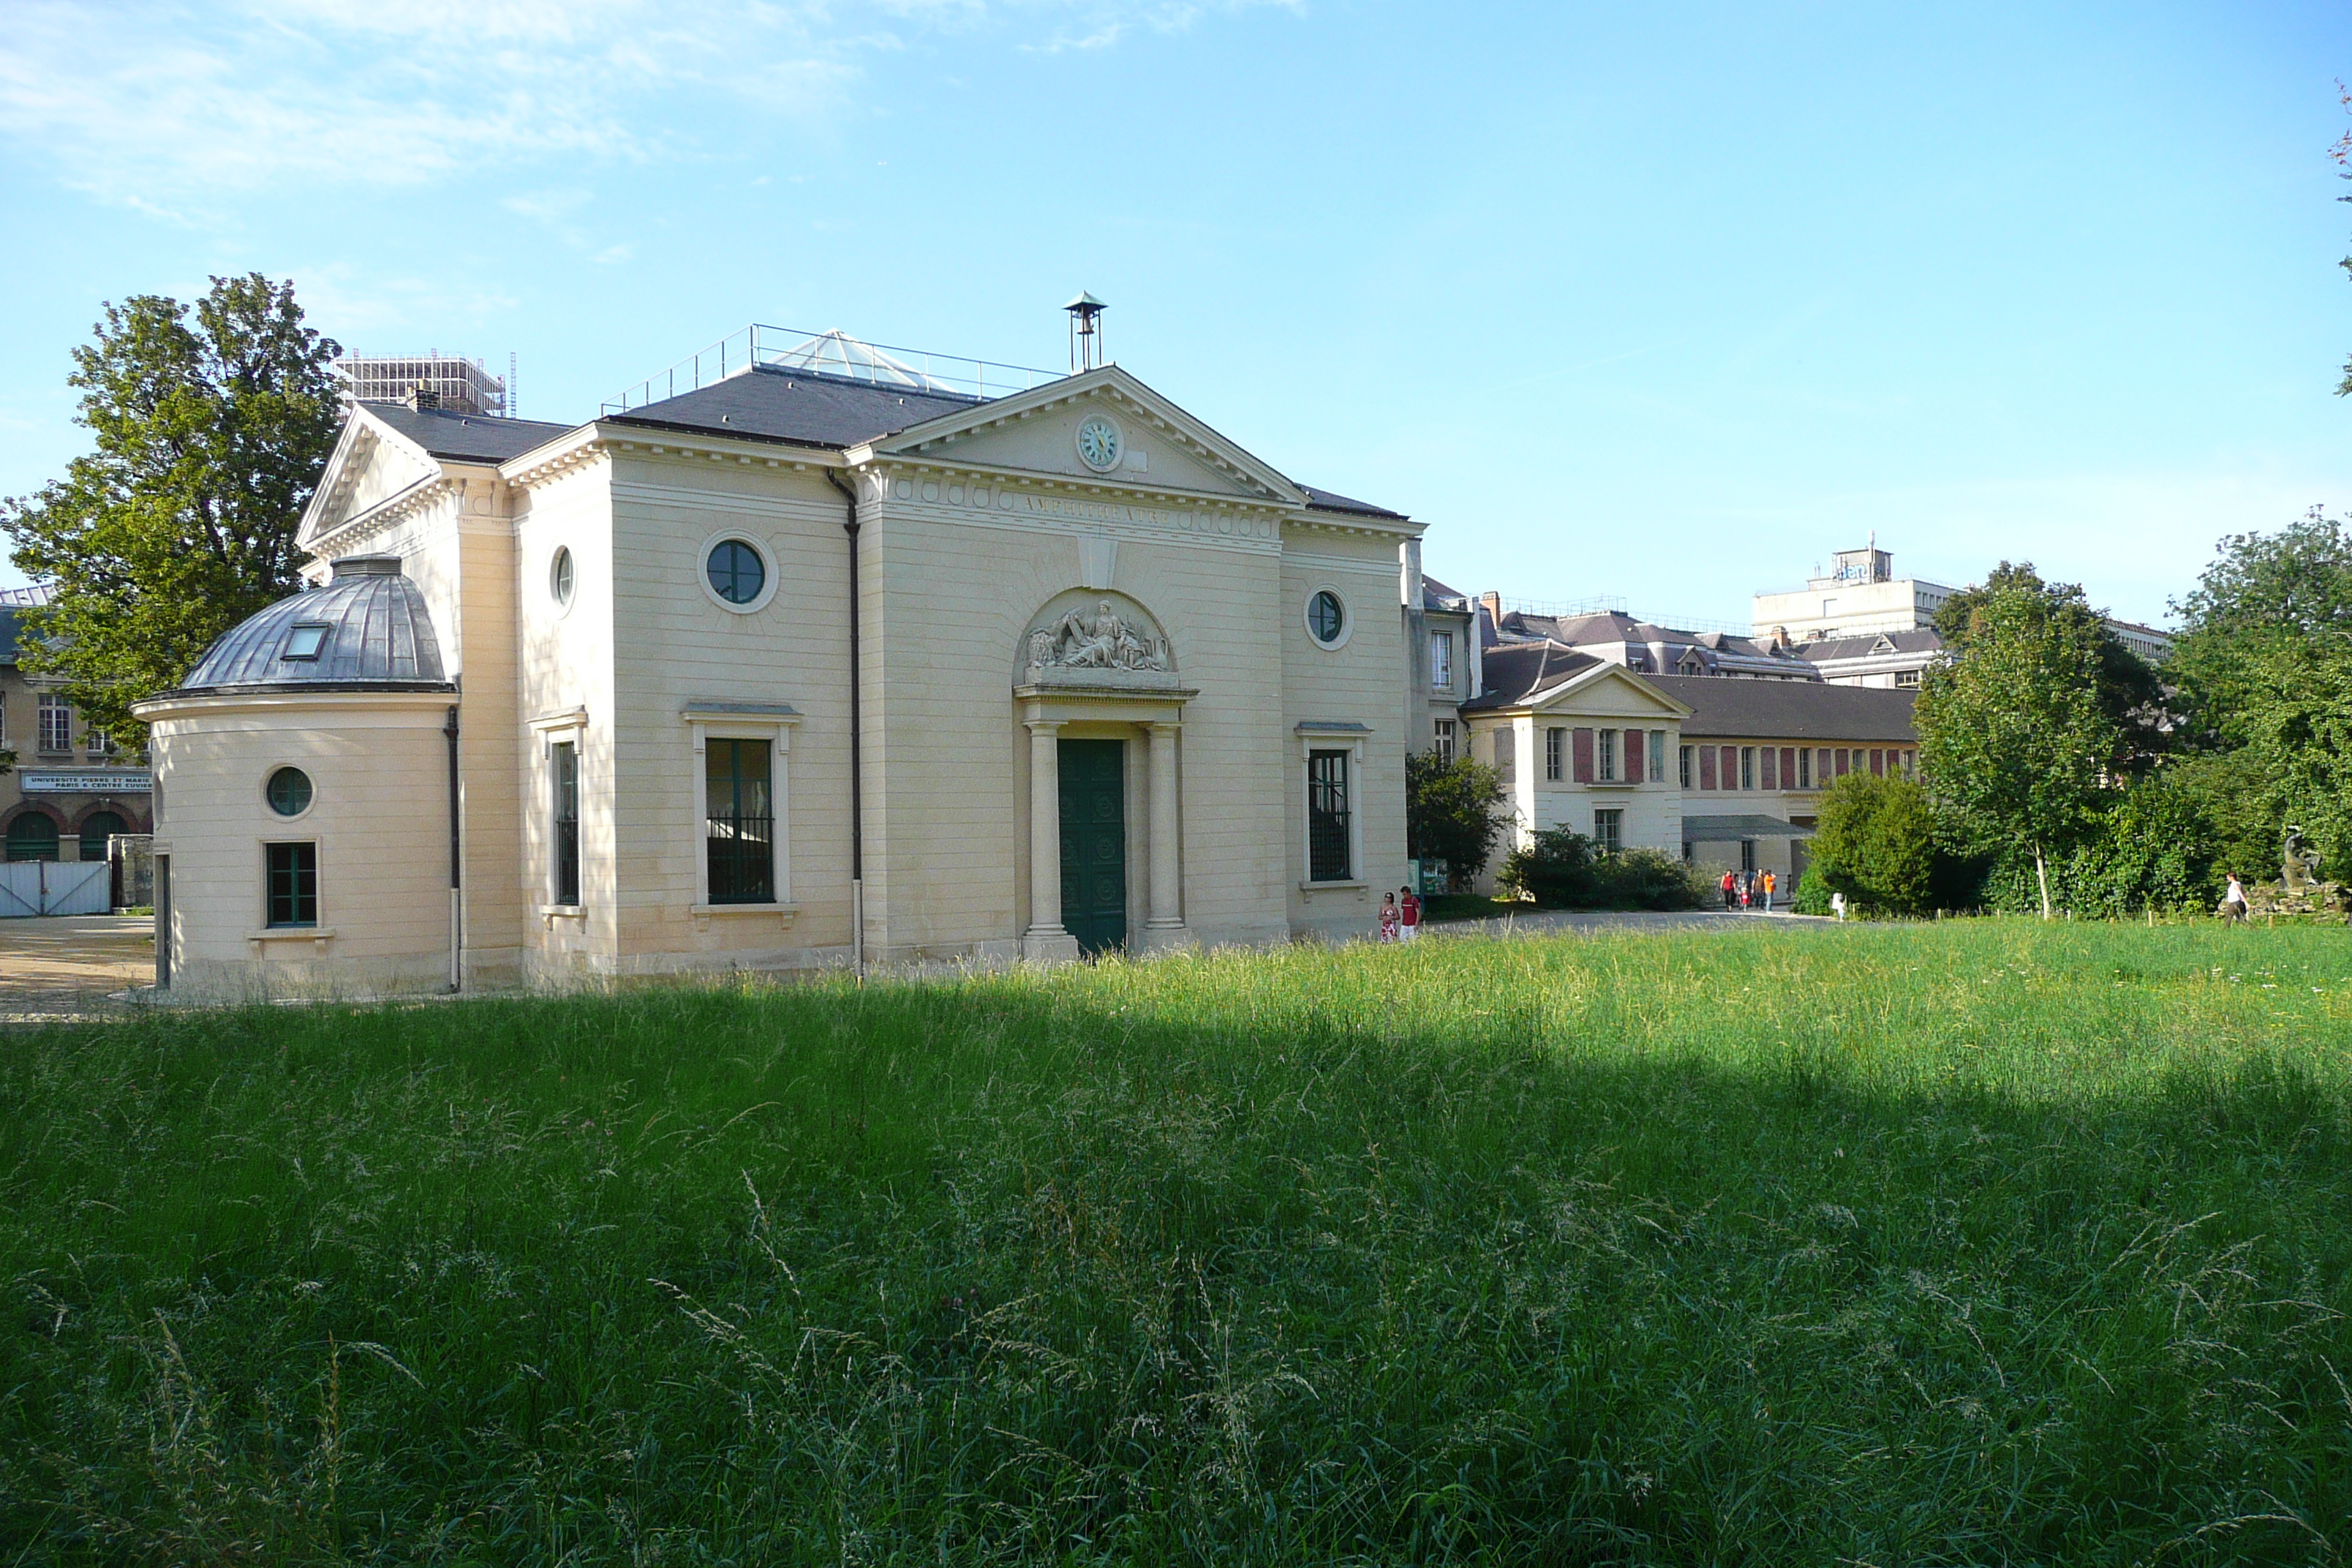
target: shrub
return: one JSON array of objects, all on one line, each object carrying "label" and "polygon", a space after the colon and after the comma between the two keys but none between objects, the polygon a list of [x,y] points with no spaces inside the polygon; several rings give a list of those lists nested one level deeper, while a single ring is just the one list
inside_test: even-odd
[{"label": "shrub", "polygon": [[1822,916],[1832,913],[1832,898],[1834,890],[1824,878],[1820,864],[1816,861],[1808,865],[1799,880],[1790,907],[1794,913]]},{"label": "shrub", "polygon": [[1708,891],[1686,864],[1653,848],[1636,848],[1611,856],[1601,851],[1593,840],[1563,826],[1538,831],[1529,844],[1515,848],[1506,859],[1497,879],[1498,884],[1547,908],[1664,910],[1699,908]]},{"label": "shrub", "polygon": [[1838,779],[1822,797],[1808,879],[1816,873],[1830,893],[1843,892],[1852,904],[1891,914],[1914,916],[1932,910],[1937,857],[1934,819],[1927,795],[1916,781],[1898,775],[1878,776],[1853,772]]}]

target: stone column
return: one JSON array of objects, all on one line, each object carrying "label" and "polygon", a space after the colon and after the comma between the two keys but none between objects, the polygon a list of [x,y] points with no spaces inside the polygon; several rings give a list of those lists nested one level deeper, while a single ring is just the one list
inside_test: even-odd
[{"label": "stone column", "polygon": [[1023,939],[1023,956],[1033,961],[1077,957],[1077,944],[1061,924],[1060,809],[1058,782],[1058,721],[1032,721],[1028,725],[1031,736],[1030,788],[1030,877],[1031,922]]},{"label": "stone column", "polygon": [[1146,927],[1146,946],[1179,945],[1186,939],[1181,906],[1177,745],[1181,726],[1173,721],[1155,721],[1148,724],[1150,753],[1149,807],[1149,916]]}]

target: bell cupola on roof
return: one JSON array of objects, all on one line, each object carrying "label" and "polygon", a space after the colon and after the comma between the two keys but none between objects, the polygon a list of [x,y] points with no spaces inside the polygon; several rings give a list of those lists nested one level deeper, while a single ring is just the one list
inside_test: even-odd
[{"label": "bell cupola on roof", "polygon": [[1070,364],[1073,374],[1099,367],[1103,363],[1100,317],[1107,309],[1107,304],[1087,292],[1083,291],[1064,307],[1070,318]]}]

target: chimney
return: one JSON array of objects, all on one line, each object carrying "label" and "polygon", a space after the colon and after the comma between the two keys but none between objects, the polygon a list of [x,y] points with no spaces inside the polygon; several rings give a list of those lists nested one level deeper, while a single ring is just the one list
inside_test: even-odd
[{"label": "chimney", "polygon": [[1480,595],[1480,602],[1485,607],[1490,618],[1498,626],[1503,614],[1500,603],[1499,594],[1494,591],[1487,591]]},{"label": "chimney", "polygon": [[419,411],[438,409],[440,402],[437,392],[420,381],[414,385],[410,393],[404,401],[410,409]]}]

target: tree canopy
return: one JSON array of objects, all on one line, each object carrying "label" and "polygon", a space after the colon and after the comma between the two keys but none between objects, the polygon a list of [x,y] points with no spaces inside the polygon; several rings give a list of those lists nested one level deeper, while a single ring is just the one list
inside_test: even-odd
[{"label": "tree canopy", "polygon": [[0,501],[0,521],[20,570],[56,585],[50,604],[25,613],[20,662],[61,676],[63,694],[95,724],[121,739],[138,731],[130,704],[179,682],[219,634],[298,587],[295,528],[337,437],[341,419],[330,366],[340,347],[306,326],[291,286],[256,275],[219,279],[194,307],[151,294],[108,305],[89,344],[76,348],[69,384],[82,391],[78,421],[92,433],[94,449],[34,496]]},{"label": "tree canopy", "polygon": [[2241,872],[2273,859],[2284,826],[2292,821],[2315,838],[2332,867],[2352,866],[2352,532],[2315,507],[2301,520],[2273,534],[2241,534],[2223,539],[2196,589],[2174,605],[2185,625],[2167,668],[2191,743],[2200,754],[2189,775],[2199,783],[2207,816],[2225,828],[2223,853]]},{"label": "tree canopy", "polygon": [[1444,863],[1454,880],[1475,876],[1486,864],[1507,823],[1500,810],[1507,796],[1496,770],[1465,755],[1448,761],[1433,750],[1408,754],[1406,766],[1408,856]]},{"label": "tree canopy", "polygon": [[2140,750],[2126,731],[2129,676],[2116,679],[2112,637],[2074,585],[2044,584],[2031,567],[2004,564],[2000,573],[1970,595],[1945,635],[1950,655],[1925,671],[1913,718],[1920,739],[1920,761],[1948,826],[1966,849],[1981,852],[2020,851],[2032,857],[2043,915],[2050,914],[2047,862],[2092,835]]}]

